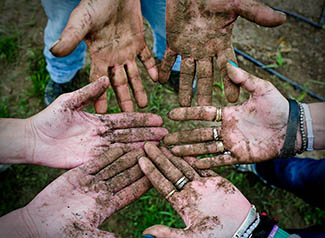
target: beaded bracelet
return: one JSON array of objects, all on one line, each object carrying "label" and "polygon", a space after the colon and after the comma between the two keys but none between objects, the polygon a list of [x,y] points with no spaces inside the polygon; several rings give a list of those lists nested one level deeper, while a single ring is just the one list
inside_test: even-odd
[{"label": "beaded bracelet", "polygon": [[299,154],[303,153],[307,148],[307,138],[306,133],[304,128],[304,124],[305,114],[304,108],[301,103],[298,103],[299,107],[299,126],[301,134],[302,141],[302,145],[301,150],[298,151]]}]

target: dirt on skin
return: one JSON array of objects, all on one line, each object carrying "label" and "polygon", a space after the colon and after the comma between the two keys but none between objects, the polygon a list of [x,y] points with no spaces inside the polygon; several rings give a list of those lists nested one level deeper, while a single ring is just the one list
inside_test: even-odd
[{"label": "dirt on skin", "polygon": [[[325,97],[325,69],[324,65],[325,57],[325,31],[290,17],[285,24],[276,28],[268,28],[260,27],[241,18],[237,20],[233,32],[233,42],[236,47],[266,64],[275,63],[278,48],[281,52],[285,65],[275,69],[280,73],[306,87],[315,93]],[[17,106],[25,93],[31,86],[31,81],[27,80],[28,58],[32,49],[43,49],[43,31],[47,20],[39,0],[19,0],[15,1],[3,0],[0,6],[0,32],[12,32],[17,30],[21,35],[19,52],[17,63],[13,65],[0,63],[0,98],[9,96],[8,105],[9,115],[16,115]],[[317,22],[321,14],[323,0],[306,1],[302,0],[290,0],[286,1],[278,0],[262,0],[267,4],[294,12],[309,18]],[[294,205],[290,206],[287,202],[286,208],[280,203],[269,206],[273,213],[286,228],[302,228],[308,226],[304,221],[304,217]],[[303,93],[256,67],[241,56],[237,56],[240,67],[251,73],[271,81],[285,96],[298,98]],[[12,193],[21,194],[18,203],[23,204],[28,202],[41,190],[44,185],[37,187],[28,187],[28,183],[11,189]],[[218,106],[227,104],[222,92],[218,87],[214,85],[213,105]],[[110,227],[112,231],[122,232],[126,224],[121,225],[116,214],[105,227]],[[33,97],[27,99],[27,104],[33,107],[29,114],[35,113],[43,109],[45,105],[39,105]],[[316,158],[325,158],[325,151],[304,153],[300,156]],[[146,25],[145,32],[147,42],[152,46],[152,38],[150,28]],[[255,196],[255,189],[248,188],[242,192],[249,198]],[[302,98],[305,103],[319,102],[318,100],[307,95]],[[244,101],[249,95],[242,89],[239,101]],[[215,80],[219,83],[220,75],[215,63]],[[48,170],[49,178],[56,174],[63,173],[52,170]],[[145,77],[149,77],[142,66],[139,73]],[[170,100],[171,104],[176,102]]]}]

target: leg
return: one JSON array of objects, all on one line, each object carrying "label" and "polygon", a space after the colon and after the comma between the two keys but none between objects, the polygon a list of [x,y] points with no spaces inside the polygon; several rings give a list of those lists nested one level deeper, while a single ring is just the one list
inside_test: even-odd
[{"label": "leg", "polygon": [[49,50],[51,46],[60,36],[69,18],[70,14],[75,7],[79,4],[80,0],[61,0],[57,1],[49,0],[42,0],[42,4],[48,18],[47,26],[46,26],[44,34],[44,41],[45,45],[44,50],[44,55],[46,59],[47,65],[47,69],[50,75],[51,80],[57,83],[62,84],[68,82],[75,76],[76,72],[84,66],[85,62],[86,44],[82,41],[77,48],[68,56],[60,58],[53,56]]},{"label": "leg", "polygon": [[[166,0],[154,0],[156,1],[148,0],[141,0],[141,7],[142,13],[149,23],[153,31],[154,43],[153,51],[156,57],[162,60],[164,53],[166,49],[166,29],[165,18]],[[173,67],[173,71],[180,71],[181,56],[178,56],[176,61]]]},{"label": "leg", "polygon": [[313,205],[317,206],[323,209],[325,208],[324,199],[325,201],[325,195],[321,192],[324,187],[325,183],[325,159],[317,160],[307,158],[303,159],[294,157],[287,159],[276,159],[256,164],[256,170],[259,175],[269,183],[276,186],[287,190],[293,193],[302,198]]}]

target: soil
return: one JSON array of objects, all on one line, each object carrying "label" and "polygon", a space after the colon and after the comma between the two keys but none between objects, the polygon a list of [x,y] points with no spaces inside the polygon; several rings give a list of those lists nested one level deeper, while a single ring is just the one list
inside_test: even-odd
[{"label": "soil", "polygon": [[[241,18],[236,23],[233,34],[233,40],[234,46],[252,56],[267,65],[275,63],[278,48],[281,52],[284,62],[284,66],[274,69],[317,94],[325,98],[325,29],[318,29],[306,23],[288,16],[286,24],[276,28],[266,28],[258,26]],[[28,74],[28,61],[33,49],[43,49],[43,32],[47,20],[39,0],[3,0],[0,6],[0,36],[4,33],[19,33],[19,51],[18,58],[15,64],[0,63],[0,97],[11,96],[8,105],[9,115],[13,116],[18,115],[15,111],[24,94],[31,86],[31,81],[27,80]],[[304,0],[269,0],[264,2],[272,6],[291,11],[299,14],[318,22],[321,14],[322,7],[325,7],[323,0],[308,1]],[[251,73],[272,82],[285,96],[298,98],[302,93],[256,66],[240,56],[238,56],[239,66]],[[293,205],[285,208],[285,216],[289,216],[285,224],[288,228],[299,228],[307,226],[304,221],[302,214],[297,215],[297,209]],[[21,117],[26,117],[43,109],[45,105],[37,103],[34,98],[28,98],[27,104],[32,105],[31,110]],[[301,156],[325,158],[325,151],[305,153]],[[251,198],[259,199],[258,192],[253,189],[246,189],[244,194]],[[216,95],[213,100],[214,105],[226,105],[224,97]],[[112,230],[121,231],[120,224],[113,219],[110,223]],[[146,24],[146,34],[147,40],[152,46],[152,38],[150,29]],[[307,95],[301,100],[307,103],[318,102],[318,100]],[[248,97],[247,93],[241,90],[240,102]],[[274,210],[281,210],[281,204],[274,204]],[[141,66],[141,75],[148,77]],[[19,193],[18,188],[12,188],[13,193]],[[215,89],[217,95],[221,90]],[[282,199],[287,199],[285,194]],[[34,191],[29,191],[32,195]]]}]

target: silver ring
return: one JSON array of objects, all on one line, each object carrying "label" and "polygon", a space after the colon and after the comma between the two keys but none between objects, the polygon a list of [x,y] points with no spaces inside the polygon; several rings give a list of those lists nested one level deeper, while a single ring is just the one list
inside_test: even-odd
[{"label": "silver ring", "polygon": [[138,155],[136,158],[138,162],[142,157],[146,157],[142,155]]},{"label": "silver ring", "polygon": [[176,191],[174,188],[165,198],[167,201]]},{"label": "silver ring", "polygon": [[190,181],[184,176],[182,177],[175,183],[175,187],[179,190],[180,190]]},{"label": "silver ring", "polygon": [[213,130],[213,136],[215,141],[218,141],[219,139],[219,135],[216,127],[214,127]]},{"label": "silver ring", "polygon": [[231,152],[230,151],[226,151],[225,150],[224,155],[231,155]]}]

